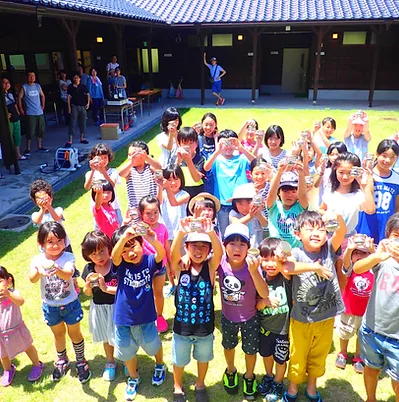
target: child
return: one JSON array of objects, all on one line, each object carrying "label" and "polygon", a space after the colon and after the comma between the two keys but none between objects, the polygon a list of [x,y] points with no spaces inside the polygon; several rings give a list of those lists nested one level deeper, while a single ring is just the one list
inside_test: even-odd
[{"label": "child", "polygon": [[34,257],[31,263],[29,278],[32,283],[40,281],[41,295],[43,302],[42,308],[45,322],[50,328],[54,335],[57,358],[53,372],[53,381],[59,381],[69,368],[70,362],[67,356],[65,341],[66,330],[71,340],[76,356],[76,369],[79,381],[85,384],[91,377],[91,373],[84,355],[84,340],[80,328],[80,322],[83,318],[83,312],[76,292],[74,288],[72,278],[75,268],[75,259],[73,254],[65,251],[65,244],[66,234],[62,225],[56,222],[46,222],[40,226],[38,233],[38,243],[45,251]]},{"label": "child", "polygon": [[257,294],[262,298],[267,298],[269,289],[259,273],[259,260],[247,258],[247,252],[249,248],[249,233],[247,225],[239,224],[230,224],[226,229],[223,242],[226,252],[218,269],[218,273],[222,306],[221,324],[222,328],[222,344],[227,365],[223,378],[224,388],[228,394],[236,394],[238,390],[238,375],[235,363],[235,349],[238,344],[238,332],[241,331],[242,347],[245,354],[246,371],[243,376],[243,387],[244,395],[248,398],[255,398],[257,387],[254,371],[259,340],[259,325],[256,308]]},{"label": "child", "polygon": [[93,186],[92,191],[92,199],[95,203],[92,209],[93,214],[96,224],[100,230],[106,234],[110,239],[114,232],[119,226],[117,219],[116,213],[112,206],[112,202],[113,202],[115,198],[115,194],[114,190],[112,186],[109,182],[104,183],[106,184],[101,184]]},{"label": "child", "polygon": [[277,171],[270,185],[269,192],[266,199],[266,203],[268,210],[269,228],[270,236],[280,238],[287,241],[292,247],[296,247],[301,244],[294,232],[295,220],[298,215],[308,208],[308,200],[306,190],[306,184],[303,169],[303,164],[297,161],[292,167],[296,172],[292,171],[285,158],[279,162]]},{"label": "child", "polygon": [[392,385],[397,401],[399,397],[399,356],[398,352],[399,342],[399,331],[397,318],[399,314],[399,236],[399,214],[395,213],[389,219],[386,226],[386,239],[381,240],[375,252],[367,257],[355,263],[353,269],[356,274],[361,274],[372,269],[375,276],[375,281],[359,333],[359,339],[362,359],[365,365],[364,372],[364,379],[367,396],[367,402],[376,402],[376,391],[379,373],[383,368],[392,380]]},{"label": "child", "polygon": [[116,374],[116,363],[113,356],[114,350],[114,335],[113,320],[114,304],[117,282],[117,276],[113,269],[111,258],[112,247],[111,240],[103,232],[97,231],[87,233],[81,245],[82,249],[82,256],[88,263],[83,270],[82,277],[85,281],[85,285],[83,291],[86,296],[92,297],[89,313],[89,329],[94,342],[102,342],[106,357],[106,362],[103,374],[103,379],[107,381],[114,381]]},{"label": "child", "polygon": [[[168,266],[168,275],[170,282],[173,282],[172,275],[170,275],[170,254],[169,235],[166,226],[159,222],[160,216],[160,205],[158,199],[151,196],[147,196],[142,199],[139,204],[139,211],[141,220],[151,228],[156,234],[157,241],[164,247],[165,253],[162,263],[162,267],[153,274],[152,280],[155,302],[155,306],[157,313],[156,325],[159,332],[166,332],[168,329],[168,324],[163,315],[164,304],[163,287],[165,283],[166,271],[166,266]],[[144,243],[144,249],[146,253],[154,254],[155,250],[151,245]]]},{"label": "child", "polygon": [[[189,203],[189,210],[191,214],[192,214],[194,218],[205,218],[210,219],[214,223],[218,212],[219,212],[220,208],[220,201],[216,197],[209,193],[203,192],[192,198]],[[218,227],[214,224],[214,230],[219,236]]]},{"label": "child", "polygon": [[165,256],[165,251],[161,243],[157,242],[155,232],[148,228],[147,234],[143,236],[155,249],[155,255],[143,255],[143,237],[137,235],[135,227],[122,226],[114,234],[112,241],[114,247],[112,253],[112,260],[116,268],[118,276],[118,285],[115,300],[114,322],[116,327],[115,340],[115,357],[125,362],[126,367],[129,374],[125,395],[126,401],[132,401],[136,395],[141,381],[137,369],[137,359],[136,355],[140,345],[148,355],[155,356],[156,364],[151,384],[159,386],[166,380],[166,366],[163,360],[163,351],[161,342],[154,322],[157,317],[154,302],[154,297],[152,289],[152,278],[155,272],[162,268],[162,261]]},{"label": "child", "polygon": [[277,125],[271,125],[266,131],[264,141],[266,147],[260,148],[262,138],[257,136],[257,143],[253,151],[254,154],[260,156],[275,168],[277,169],[279,162],[287,155],[286,150],[282,149],[285,140],[283,131],[281,127]]},{"label": "child", "polygon": [[[186,401],[183,389],[183,378],[184,368],[190,361],[191,349],[193,349],[193,357],[197,360],[198,376],[195,386],[196,400],[204,402],[209,400],[205,386],[205,379],[208,368],[209,361],[213,359],[214,319],[213,289],[215,281],[215,274],[220,262],[222,254],[222,249],[220,241],[212,228],[212,223],[210,219],[203,219],[201,232],[190,232],[189,217],[181,220],[180,229],[172,245],[172,265],[176,267],[176,278],[178,283],[175,298],[176,314],[173,327],[172,348],[172,359],[174,378],[174,388],[173,401],[178,402]],[[184,248],[188,257],[189,271],[181,271],[179,264],[181,260],[181,247],[184,235],[187,235]],[[187,312],[185,300],[190,300],[189,310]],[[211,250],[213,250],[212,256],[208,259]]]},{"label": "child", "polygon": [[348,152],[356,154],[362,162],[368,151],[368,144],[371,140],[371,134],[369,130],[369,121],[368,117],[366,113],[362,111],[358,111],[350,116],[347,128],[344,134],[344,142],[347,147]]},{"label": "child", "polygon": [[[256,157],[245,149],[241,144],[236,133],[231,130],[225,130],[219,133],[215,152],[212,155],[204,164],[205,171],[212,171],[215,182],[215,189],[209,193],[214,195],[220,200],[221,208],[218,214],[218,222],[220,233],[224,233],[225,229],[229,223],[228,219],[229,213],[232,208],[231,204],[228,200],[232,196],[234,188],[240,184],[248,183],[246,172],[249,167],[249,163]],[[236,150],[240,151],[241,155],[235,155]]]},{"label": "child", "polygon": [[339,140],[333,136],[334,131],[335,133],[336,127],[336,122],[332,117],[327,117],[322,120],[321,124],[321,128],[314,134],[314,141],[319,147],[322,153],[324,154],[330,145]]},{"label": "child", "polygon": [[[89,156],[89,165],[91,170],[86,173],[85,178],[84,189],[89,190],[92,188],[93,182],[97,182],[103,180],[108,181],[115,189],[116,184],[120,184],[120,178],[116,168],[109,168],[108,165],[114,158],[114,154],[108,144],[98,143],[91,149]],[[116,213],[118,223],[122,225],[122,216],[120,204],[116,192],[115,193],[115,198],[112,204],[112,206]],[[93,206],[91,203],[91,210]]]},{"label": "child", "polygon": [[29,331],[22,319],[20,307],[24,304],[24,299],[15,288],[15,283],[13,275],[8,272],[3,266],[0,266],[0,357],[3,370],[3,374],[1,380],[1,385],[5,387],[10,385],[14,378],[16,371],[16,367],[11,361],[20,353],[25,352],[32,362],[32,367],[28,377],[28,381],[37,381],[43,373],[44,365],[39,359],[37,351],[33,344],[33,340]]},{"label": "child", "polygon": [[128,161],[123,164],[119,169],[120,176],[125,178],[127,187],[128,203],[128,209],[137,208],[140,201],[144,196],[151,195],[156,197],[157,193],[157,189],[151,168],[158,170],[162,169],[162,165],[149,155],[149,149],[147,144],[142,141],[134,141],[130,146],[128,152]]},{"label": "child", "polygon": [[[250,120],[246,120],[243,125],[240,131],[239,132],[238,137],[242,143],[245,149],[246,148],[249,152],[253,152],[253,151],[257,143],[256,138],[258,128],[258,124],[256,120],[252,119]],[[264,131],[260,131],[261,135],[261,139],[263,139],[263,135]],[[262,147],[262,145],[259,146]]]},{"label": "child", "polygon": [[[344,311],[340,290],[334,265],[338,251],[346,233],[345,222],[341,216],[330,213],[322,218],[318,212],[312,211],[305,211],[296,218],[296,234],[302,243],[302,248],[293,248],[292,255],[296,261],[294,269],[299,269],[304,266],[313,269],[322,265],[331,272],[331,277],[327,280],[319,277],[313,272],[302,273],[292,277],[293,297],[289,334],[290,342],[290,361],[288,371],[289,386],[283,397],[283,402],[291,402],[296,401],[298,394],[298,385],[305,381],[307,375],[307,385],[305,394],[309,400],[316,402],[322,402],[322,399],[316,388],[317,378],[324,374],[326,358],[330,349],[333,333],[334,317]],[[328,241],[325,222],[332,219],[338,220],[339,227]]]},{"label": "child", "polygon": [[175,150],[176,146],[176,140],[177,134],[182,124],[182,120],[179,111],[174,107],[168,107],[163,113],[161,119],[161,133],[156,136],[157,145],[161,149],[160,162],[161,166],[163,169],[167,167],[171,154]]},{"label": "child", "polygon": [[385,229],[386,223],[391,215],[399,211],[399,172],[393,169],[395,163],[398,159],[399,151],[399,145],[393,140],[386,139],[380,142],[377,148],[376,156],[376,162],[373,169],[374,189],[374,197],[376,205],[376,210],[374,214],[367,214],[361,210],[359,217],[359,222],[356,230],[373,238],[376,244],[385,237]]},{"label": "child", "polygon": [[[347,278],[347,282],[342,294],[343,301],[345,306],[345,313],[341,314],[337,331],[340,338],[340,351],[337,356],[335,364],[338,368],[345,369],[348,358],[347,351],[349,339],[358,334],[363,315],[364,315],[374,282],[374,273],[370,270],[359,275],[353,272],[353,265],[358,261],[365,258],[375,251],[373,241],[370,237],[359,238],[364,241],[361,243],[355,243],[359,237],[354,236],[348,239],[348,245],[343,256],[343,272]],[[352,362],[354,369],[357,373],[363,373],[364,369],[363,362],[360,357],[360,350],[359,339],[357,335],[356,344],[356,352]]]}]

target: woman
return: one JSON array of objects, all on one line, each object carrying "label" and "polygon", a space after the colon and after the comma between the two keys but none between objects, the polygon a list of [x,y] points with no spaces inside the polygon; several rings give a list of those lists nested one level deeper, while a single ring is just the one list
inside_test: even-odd
[{"label": "woman", "polygon": [[101,81],[97,75],[95,68],[91,68],[89,74],[90,76],[88,80],[88,88],[91,100],[92,110],[92,118],[94,123],[99,127],[104,121],[104,113],[103,109],[104,103],[104,97],[102,85]]},{"label": "woman", "polygon": [[60,70],[59,75],[60,75],[59,84],[60,93],[62,102],[63,102],[63,106],[65,125],[69,125],[70,119],[70,115],[68,112],[67,96],[67,92],[68,86],[72,84],[71,80],[68,79],[67,76],[66,72],[64,70]]},{"label": "woman", "polygon": [[125,99],[127,98],[126,89],[127,86],[126,79],[122,74],[121,76],[121,70],[118,66],[115,70],[115,75],[116,73],[115,79],[115,83],[114,87],[115,87],[118,93],[118,97],[121,98]]}]

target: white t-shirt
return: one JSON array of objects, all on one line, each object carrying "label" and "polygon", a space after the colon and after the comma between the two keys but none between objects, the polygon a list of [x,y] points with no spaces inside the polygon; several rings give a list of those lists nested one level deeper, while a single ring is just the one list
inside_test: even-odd
[{"label": "white t-shirt", "polygon": [[338,214],[342,216],[346,224],[347,228],[347,236],[353,232],[354,232],[358,222],[358,216],[361,209],[361,205],[365,202],[365,195],[363,191],[360,190],[355,193],[342,194],[337,192],[336,191],[332,193],[328,190],[323,196],[323,201],[327,206],[327,210],[334,210]]},{"label": "white t-shirt", "polygon": [[115,62],[117,63],[113,63],[111,62],[107,64],[107,72],[111,71],[109,70],[115,70],[118,66],[119,68],[119,63]]},{"label": "white t-shirt", "polygon": [[[167,228],[169,236],[169,240],[173,240],[176,235],[177,235],[179,227],[179,223],[181,219],[186,217],[186,213],[187,203],[177,206],[171,206],[165,189],[163,192],[163,201],[161,205],[161,220]],[[189,195],[185,190],[180,190],[175,196],[176,199],[180,198],[185,195]]]},{"label": "white t-shirt", "polygon": [[[41,297],[44,303],[48,304],[50,306],[63,306],[75,301],[78,297],[74,285],[72,276],[67,282],[56,275],[52,275],[50,276],[43,276],[40,280]],[[72,268],[73,270],[72,275],[75,270],[75,258],[73,254],[68,252],[65,252],[55,261],[61,269],[68,269]],[[40,254],[35,256],[31,263],[31,268],[36,267],[41,267],[42,263],[46,260],[45,253]]]},{"label": "white t-shirt", "polygon": [[171,153],[177,145],[175,140],[173,141],[172,150],[169,150],[163,147],[168,144],[169,139],[169,135],[164,132],[162,132],[156,136],[157,145],[161,150],[161,154],[159,160],[163,169],[166,168]]}]

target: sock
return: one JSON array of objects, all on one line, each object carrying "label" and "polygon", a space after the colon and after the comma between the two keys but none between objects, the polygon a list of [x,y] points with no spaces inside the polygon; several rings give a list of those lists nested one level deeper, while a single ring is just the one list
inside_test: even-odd
[{"label": "sock", "polygon": [[67,361],[68,359],[66,349],[62,350],[64,351],[58,352],[57,350],[57,357],[59,360],[63,360]]},{"label": "sock", "polygon": [[77,362],[85,360],[84,359],[84,340],[80,341],[82,342],[75,344],[74,342],[73,344],[74,352],[75,350],[76,360]]}]

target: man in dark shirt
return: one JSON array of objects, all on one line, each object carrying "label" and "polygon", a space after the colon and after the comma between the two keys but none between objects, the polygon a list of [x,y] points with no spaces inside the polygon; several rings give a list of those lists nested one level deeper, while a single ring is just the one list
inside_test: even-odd
[{"label": "man in dark shirt", "polygon": [[88,144],[88,142],[85,138],[87,111],[90,105],[90,97],[86,85],[80,83],[81,79],[79,73],[75,72],[72,78],[72,84],[68,86],[67,93],[68,112],[71,116],[69,128],[69,140],[65,146],[67,147],[71,147],[77,124],[79,124],[80,132],[80,143],[84,144]]}]

